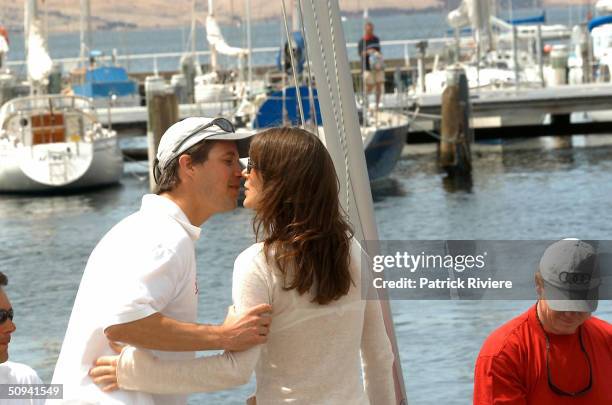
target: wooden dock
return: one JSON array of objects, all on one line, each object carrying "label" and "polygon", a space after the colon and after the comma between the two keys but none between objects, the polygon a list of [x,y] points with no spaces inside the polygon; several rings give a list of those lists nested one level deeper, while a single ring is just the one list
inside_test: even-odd
[{"label": "wooden dock", "polygon": [[[476,140],[494,139],[525,138],[552,135],[593,134],[612,133],[612,83],[593,83],[581,85],[571,85],[533,89],[489,90],[470,93],[472,124]],[[420,95],[401,105],[388,98],[387,107],[399,110],[418,111],[422,118],[417,119],[411,129],[408,139],[409,143],[436,142],[429,132],[438,133],[439,121],[436,117],[441,114],[441,95]],[[591,113],[587,118],[575,113]]]},{"label": "wooden dock", "polygon": [[[472,126],[478,139],[533,137],[548,135],[560,135],[612,133],[612,83],[595,83],[582,85],[572,85],[544,88],[489,90],[470,93],[470,101],[472,113]],[[426,94],[411,98],[406,95],[398,97],[387,93],[382,101],[385,109],[401,110],[407,112],[418,111],[419,117],[410,130],[409,143],[436,142],[428,132],[432,131],[438,133],[441,95],[430,95]],[[145,105],[136,107],[112,107],[110,113],[108,108],[97,108],[100,121],[106,125],[110,116],[114,128],[119,130],[130,129],[146,130],[147,111]],[[185,104],[179,106],[179,117],[226,115],[232,111],[233,102],[221,102],[223,103]],[[611,114],[601,114],[597,119],[585,120],[575,120],[570,118],[573,113],[586,112],[603,112],[608,110]]]},{"label": "wooden dock", "polygon": [[[612,110],[612,83],[592,83],[580,85],[569,85],[534,89],[492,90],[472,92],[470,96],[472,115],[476,117],[493,116],[499,116],[510,113],[514,115],[529,114],[543,114],[562,115],[577,112],[589,111]],[[421,113],[439,115],[441,110],[441,95],[420,95],[413,100],[414,106],[418,106]]]}]

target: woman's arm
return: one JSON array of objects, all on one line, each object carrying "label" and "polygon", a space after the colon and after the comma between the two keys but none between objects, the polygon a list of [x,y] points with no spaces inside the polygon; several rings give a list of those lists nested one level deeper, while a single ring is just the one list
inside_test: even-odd
[{"label": "woman's arm", "polygon": [[[117,364],[117,379],[120,388],[162,394],[171,394],[216,391],[247,383],[259,358],[261,346],[257,346],[242,352],[227,352],[217,355],[202,357],[191,360],[162,360],[154,357],[147,352],[132,347],[124,349]],[[236,310],[240,312],[256,304],[271,304],[271,287],[263,273],[266,269],[260,269],[253,260],[243,260],[242,255],[235,261],[232,294]]]},{"label": "woman's arm", "polygon": [[226,352],[218,355],[202,357],[190,360],[162,360],[145,351],[129,346],[122,351],[117,366],[117,378],[118,384],[121,389],[147,392],[159,394],[186,394],[196,392],[212,392],[246,384],[249,380],[260,353],[260,345],[243,352]]}]

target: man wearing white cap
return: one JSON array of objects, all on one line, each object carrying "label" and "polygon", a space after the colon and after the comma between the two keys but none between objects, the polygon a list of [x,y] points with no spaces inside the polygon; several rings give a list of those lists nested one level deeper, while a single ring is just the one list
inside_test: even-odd
[{"label": "man wearing white cap", "polygon": [[599,290],[601,281],[598,255],[590,244],[577,240],[565,239],[548,246],[542,257],[535,278],[536,288],[539,298],[538,302],[526,312],[497,329],[485,341],[476,362],[474,381],[474,405],[500,404],[509,405],[597,405],[612,404],[612,326],[603,320],[590,316],[597,307]]},{"label": "man wearing white cap", "polygon": [[200,227],[211,215],[235,209],[242,175],[238,159],[246,150],[250,133],[236,134],[232,124],[226,119],[189,118],[170,126],[160,141],[154,171],[159,190],[156,194],[144,195],[140,210],[115,225],[102,239],[91,254],[82,278],[52,382],[63,385],[64,403],[161,405],[186,404],[186,395],[155,395],[137,392],[102,392],[87,374],[97,357],[113,353],[108,341],[118,341],[153,351],[159,358],[174,359],[194,358],[196,350],[243,350],[266,341],[270,318],[262,315],[272,309],[267,305],[260,305],[241,315],[230,313],[222,326],[197,324],[198,289],[196,275],[195,244],[200,235]]}]

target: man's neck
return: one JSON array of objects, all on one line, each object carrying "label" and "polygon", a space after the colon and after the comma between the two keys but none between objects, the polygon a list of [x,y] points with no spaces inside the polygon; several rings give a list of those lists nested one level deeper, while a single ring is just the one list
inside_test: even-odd
[{"label": "man's neck", "polygon": [[195,226],[200,227],[211,215],[203,212],[202,207],[195,203],[193,196],[187,193],[184,193],[179,190],[171,190],[173,191],[161,193],[160,196],[168,199],[176,204],[182,211],[188,219],[191,224]]}]

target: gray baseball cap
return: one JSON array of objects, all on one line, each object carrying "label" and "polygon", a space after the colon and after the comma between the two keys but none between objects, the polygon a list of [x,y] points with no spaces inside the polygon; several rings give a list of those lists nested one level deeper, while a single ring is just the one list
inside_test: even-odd
[{"label": "gray baseball cap", "polygon": [[593,247],[588,243],[575,239],[565,239],[554,243],[546,249],[540,261],[539,270],[544,282],[544,297],[552,310],[559,311],[592,312],[596,310],[598,302],[600,279],[598,255]]}]

